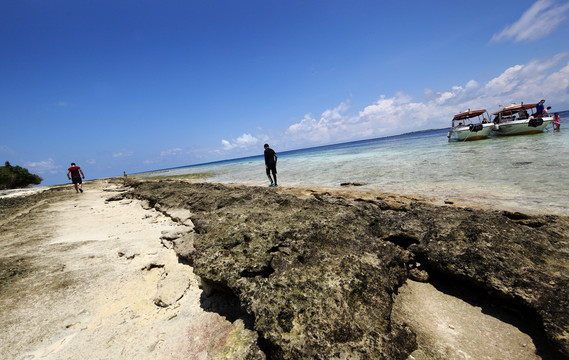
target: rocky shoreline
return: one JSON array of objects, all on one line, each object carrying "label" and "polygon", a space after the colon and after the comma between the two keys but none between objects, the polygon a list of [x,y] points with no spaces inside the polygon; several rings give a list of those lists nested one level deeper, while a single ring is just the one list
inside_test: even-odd
[{"label": "rocky shoreline", "polygon": [[404,359],[415,360],[456,358],[569,359],[569,293],[569,218],[431,204],[422,199],[349,189],[267,188],[170,180],[148,181],[117,179],[86,183],[86,194],[76,195],[67,187],[59,187],[28,196],[0,199],[0,302],[3,308],[0,324],[9,331],[0,334],[3,353],[13,359],[79,358],[89,354],[107,358],[220,359]]},{"label": "rocky shoreline", "polygon": [[420,201],[361,193],[351,198],[335,192],[308,190],[301,195],[286,191],[254,187],[168,181],[154,182],[130,182],[131,191],[121,195],[147,201],[153,208],[186,210],[194,227],[192,232],[174,240],[174,247],[181,258],[188,262],[207,287],[236,296],[247,314],[253,317],[253,328],[262,338],[262,348],[270,359],[318,358],[405,359],[417,349],[415,333],[409,325],[392,317],[393,300],[399,288],[409,277],[423,281],[433,276],[494,299],[543,329],[553,351],[541,348],[542,358],[569,358],[569,218],[553,216],[529,216],[525,214],[435,205]]}]

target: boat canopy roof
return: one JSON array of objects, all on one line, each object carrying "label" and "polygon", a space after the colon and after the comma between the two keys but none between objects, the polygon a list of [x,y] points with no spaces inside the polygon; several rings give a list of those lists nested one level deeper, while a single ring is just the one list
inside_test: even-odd
[{"label": "boat canopy roof", "polygon": [[455,115],[453,119],[454,120],[461,120],[479,116],[487,111],[486,109],[482,109],[480,110],[469,110]]},{"label": "boat canopy roof", "polygon": [[504,112],[517,112],[521,110],[525,110],[529,109],[536,108],[538,104],[536,103],[532,103],[534,104],[519,104],[521,105],[513,104],[507,105],[505,106],[500,110],[492,114],[495,115]]}]

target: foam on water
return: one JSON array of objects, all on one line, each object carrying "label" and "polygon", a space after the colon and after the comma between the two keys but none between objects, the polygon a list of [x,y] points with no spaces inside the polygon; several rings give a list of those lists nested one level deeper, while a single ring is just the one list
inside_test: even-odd
[{"label": "foam on water", "polygon": [[[541,134],[491,138],[477,141],[449,143],[446,136],[448,130],[442,129],[404,135],[281,153],[276,149],[278,156],[278,179],[280,184],[286,186],[328,186],[336,187],[345,182],[358,182],[368,184],[358,189],[377,189],[385,192],[433,197],[441,201],[449,199],[497,209],[503,209],[534,213],[548,213],[569,215],[569,146],[569,130],[554,133],[550,131]],[[166,174],[215,173],[206,181],[213,182],[264,185],[268,183],[265,173],[263,156],[169,170]]]}]

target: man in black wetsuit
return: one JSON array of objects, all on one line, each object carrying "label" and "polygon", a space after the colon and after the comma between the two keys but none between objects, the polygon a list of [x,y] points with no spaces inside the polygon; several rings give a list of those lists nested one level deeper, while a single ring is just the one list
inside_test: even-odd
[{"label": "man in black wetsuit", "polygon": [[[264,156],[265,160],[266,172],[267,176],[271,182],[269,186],[274,187],[278,186],[277,181],[277,175],[276,177],[277,172],[276,168],[277,160],[277,156],[275,152],[270,148],[268,144],[264,144]],[[273,176],[271,179],[271,171]]]}]

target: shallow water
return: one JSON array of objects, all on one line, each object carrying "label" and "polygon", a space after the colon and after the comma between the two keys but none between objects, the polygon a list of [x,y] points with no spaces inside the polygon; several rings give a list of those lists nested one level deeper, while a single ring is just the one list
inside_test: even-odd
[{"label": "shallow water", "polygon": [[[358,189],[376,189],[384,192],[432,197],[441,202],[445,200],[463,202],[496,209],[514,210],[531,213],[545,213],[569,215],[569,146],[569,129],[564,131],[562,123],[562,132],[549,131],[539,134],[489,138],[484,140],[448,143],[447,129],[435,130],[356,142],[279,153],[277,148],[278,160],[278,181],[281,186],[316,186],[339,187],[341,183],[352,182],[367,183]],[[173,169],[162,175],[170,175],[196,173],[215,173],[207,182],[240,183],[254,185],[267,185],[263,155],[255,157]],[[569,114],[561,114],[562,119],[567,118]]]}]

